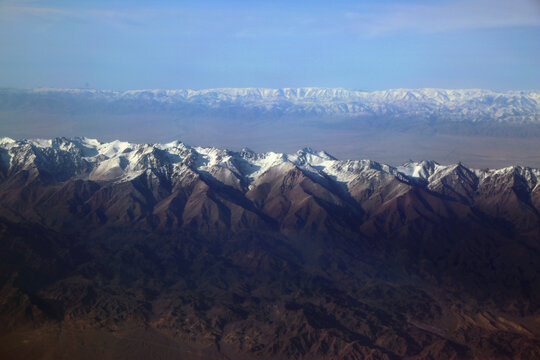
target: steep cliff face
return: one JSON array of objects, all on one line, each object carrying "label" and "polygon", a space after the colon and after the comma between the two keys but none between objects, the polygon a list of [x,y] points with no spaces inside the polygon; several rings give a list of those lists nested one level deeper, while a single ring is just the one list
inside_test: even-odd
[{"label": "steep cliff face", "polygon": [[119,358],[254,358],[463,359],[507,358],[528,359],[540,356],[540,241],[540,170],[518,167],[494,170],[474,170],[459,164],[445,166],[427,161],[394,167],[367,160],[341,161],[326,153],[303,149],[294,154],[240,152],[188,146],[179,142],[164,144],[103,143],[87,138],[15,141],[5,138],[0,141],[0,278],[1,356],[8,358]]}]

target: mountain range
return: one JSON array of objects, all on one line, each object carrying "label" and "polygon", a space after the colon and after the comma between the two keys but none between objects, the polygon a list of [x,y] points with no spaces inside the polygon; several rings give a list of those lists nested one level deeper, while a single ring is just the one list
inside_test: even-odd
[{"label": "mountain range", "polygon": [[30,107],[34,111],[60,109],[64,108],[74,110],[79,106],[86,110],[100,111],[108,109],[118,112],[131,112],[135,108],[139,111],[180,111],[190,114],[220,114],[260,116],[269,115],[273,117],[293,115],[318,116],[355,116],[371,118],[388,117],[403,119],[414,118],[426,120],[459,121],[487,121],[518,123],[540,123],[540,92],[531,90],[527,91],[509,91],[501,92],[477,89],[457,90],[435,89],[396,89],[370,92],[349,90],[338,88],[308,88],[275,89],[257,88],[233,88],[194,90],[140,90],[116,91],[85,89],[51,89],[45,88],[24,90],[12,89],[4,89],[0,91],[0,110],[16,110]]},{"label": "mountain range", "polygon": [[108,141],[120,138],[135,142],[167,143],[180,138],[188,143],[240,150],[244,145],[262,152],[275,151],[290,153],[301,147],[323,148],[341,158],[368,158],[396,166],[410,159],[436,159],[445,163],[463,162],[477,168],[497,168],[515,165],[540,167],[540,93],[536,91],[449,90],[441,89],[399,89],[370,92],[327,88],[296,88],[274,89],[252,88],[195,90],[137,90],[119,91],[84,89],[0,89],[0,135],[18,138],[55,137],[60,135],[68,137],[87,136]]},{"label": "mountain range", "polygon": [[161,144],[140,144],[120,141],[102,142],[90,138],[0,139],[0,358],[22,359],[81,358],[284,359],[530,359],[540,357],[540,170],[517,165],[500,169],[473,169],[459,163],[444,166],[433,161],[409,162],[396,167],[370,160],[339,160],[326,152],[305,148],[291,154],[190,146],[178,141]]}]

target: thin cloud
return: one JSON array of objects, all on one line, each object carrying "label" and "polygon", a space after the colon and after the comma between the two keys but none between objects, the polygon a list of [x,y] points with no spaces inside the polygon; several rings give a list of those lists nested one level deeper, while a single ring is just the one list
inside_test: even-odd
[{"label": "thin cloud", "polygon": [[460,0],[462,1],[446,2],[435,5],[393,5],[352,12],[348,12],[345,16],[350,25],[354,26],[357,31],[364,31],[374,35],[384,33],[408,30],[422,32],[441,32],[463,30],[528,26],[540,27],[540,7],[538,1],[526,0]]},{"label": "thin cloud", "polygon": [[14,19],[34,16],[39,17],[63,16],[70,15],[70,11],[58,8],[43,7],[35,6],[2,6],[0,13],[3,17],[8,18]]},{"label": "thin cloud", "polygon": [[276,7],[262,8],[212,8],[208,9],[159,5],[154,7],[86,8],[78,6],[65,7],[45,7],[33,2],[23,2],[20,6],[11,0],[0,6],[0,18],[13,21],[32,21],[36,19],[47,22],[71,20],[108,23],[118,27],[138,26],[157,27],[168,26],[170,31],[210,34],[216,31],[239,38],[251,38],[259,36],[292,36],[300,34],[327,34],[378,35],[403,31],[412,31],[424,33],[527,26],[540,27],[540,0],[457,0],[439,2],[435,4],[405,4],[401,2],[388,5],[360,5],[351,11],[347,11],[342,7],[329,5],[324,11],[307,7],[289,10]]},{"label": "thin cloud", "polygon": [[21,6],[9,5],[0,7],[0,17],[12,21],[26,21],[30,20],[53,21],[75,20],[82,21],[102,21],[121,26],[142,23],[148,19],[160,15],[155,10],[149,9],[116,10],[104,9],[73,8],[63,7],[47,7],[35,5],[25,5]]}]

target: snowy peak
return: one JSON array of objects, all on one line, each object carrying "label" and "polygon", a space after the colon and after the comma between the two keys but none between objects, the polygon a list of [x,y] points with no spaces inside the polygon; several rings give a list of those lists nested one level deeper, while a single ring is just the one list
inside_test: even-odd
[{"label": "snowy peak", "polygon": [[530,192],[537,188],[540,171],[536,169],[513,167],[496,170],[471,170],[461,164],[441,165],[433,161],[411,162],[395,167],[369,160],[339,160],[326,152],[304,148],[292,154],[270,152],[258,153],[246,148],[238,152],[209,147],[192,147],[179,141],[162,144],[137,144],[118,140],[107,142],[86,138],[71,138],[37,139],[17,141],[3,137],[0,141],[0,151],[3,172],[10,176],[25,170],[31,178],[39,178],[46,181],[60,182],[75,178],[99,181],[127,182],[145,174],[163,177],[170,182],[187,174],[198,174],[204,178],[244,191],[272,168],[280,174],[297,169],[315,181],[322,183],[334,182],[346,189],[359,182],[393,179],[412,186],[425,186],[433,191],[444,193],[449,186],[454,190],[459,188],[468,195],[483,183],[517,184]]},{"label": "snowy peak", "polygon": [[[286,226],[297,226],[318,229],[338,209],[347,209],[346,214],[356,214],[354,222],[363,217],[410,209],[412,216],[430,217],[439,211],[451,217],[479,210],[496,218],[506,216],[525,229],[537,223],[540,209],[540,170],[520,167],[491,170],[469,169],[462,164],[442,165],[432,161],[411,162],[395,167],[370,160],[339,160],[323,151],[304,148],[292,154],[271,152],[259,153],[246,149],[238,152],[211,147],[193,147],[178,141],[162,144],[138,144],[116,140],[107,142],[84,138],[57,138],[51,139],[13,141],[7,140],[0,142],[0,184],[7,189],[32,189],[45,186],[56,190],[60,197],[65,188],[100,189],[95,195],[96,204],[102,204],[103,196],[113,202],[122,199],[128,203],[118,213],[120,217],[128,216],[144,202],[150,214],[159,213],[164,217],[159,221],[174,221],[169,216],[176,216],[180,224],[207,224],[195,218],[211,213],[216,222],[230,209],[235,215],[225,222],[229,226],[249,227],[256,213],[263,212]],[[46,191],[44,201],[50,201]],[[508,203],[514,210],[508,213]],[[188,209],[185,213],[178,209]]]},{"label": "snowy peak", "polygon": [[424,161],[418,162],[409,162],[397,167],[397,170],[404,175],[409,177],[427,180],[437,169],[443,168],[437,163],[433,161]]}]

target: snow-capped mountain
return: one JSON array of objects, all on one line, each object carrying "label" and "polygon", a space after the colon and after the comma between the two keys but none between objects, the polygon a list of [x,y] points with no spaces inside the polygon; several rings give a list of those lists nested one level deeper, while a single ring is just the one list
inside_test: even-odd
[{"label": "snow-capped mountain", "polygon": [[190,146],[179,141],[158,144],[142,144],[119,141],[104,142],[87,138],[65,138],[22,140],[0,138],[0,319],[3,326],[0,349],[2,359],[30,348],[27,358],[34,358],[43,343],[56,345],[58,355],[73,347],[75,355],[55,357],[79,358],[96,349],[102,358],[101,343],[119,344],[116,359],[141,342],[142,358],[176,358],[175,348],[194,355],[191,359],[212,358],[281,359],[295,358],[466,359],[498,358],[501,352],[517,359],[536,359],[540,345],[539,334],[540,170],[517,166],[494,170],[468,168],[462,164],[442,165],[432,161],[410,162],[396,167],[369,160],[340,160],[323,151],[305,148],[291,154]]},{"label": "snow-capped mountain", "polygon": [[235,88],[192,90],[131,90],[122,92],[101,90],[73,89],[42,89],[20,90],[8,89],[0,90],[0,110],[19,110],[27,108],[55,110],[128,112],[132,110],[158,112],[179,112],[189,116],[212,114],[225,114],[235,116],[243,115],[256,116],[290,116],[294,115],[364,117],[372,118],[459,121],[489,121],[519,123],[540,123],[540,91],[513,91],[499,92],[487,90],[401,89],[368,92],[333,88],[290,88],[276,89],[254,88]]},{"label": "snow-capped mountain", "polygon": [[[359,176],[368,172],[384,174],[394,176],[405,182],[424,182],[431,184],[456,168],[465,168],[462,164],[448,165],[441,165],[433,161],[411,162],[395,167],[369,160],[339,160],[324,151],[316,151],[310,148],[302,149],[293,154],[287,154],[271,152],[257,153],[247,148],[237,152],[211,147],[193,147],[178,141],[162,144],[139,144],[121,141],[104,142],[83,137],[79,138],[31,139],[18,141],[8,138],[0,138],[0,148],[2,168],[7,176],[23,170],[38,173],[42,172],[51,175],[57,181],[64,181],[73,178],[98,181],[111,181],[120,182],[129,181],[146,173],[165,174],[170,177],[178,176],[185,168],[229,185],[248,186],[272,168],[297,168],[319,181],[332,181],[346,185],[355,181]],[[487,170],[466,169],[477,181],[514,171],[524,178],[530,191],[535,188],[540,174],[540,170],[517,166],[496,170]]]},{"label": "snow-capped mountain", "polygon": [[[494,170],[470,169],[461,164],[441,165],[433,161],[411,162],[396,167],[369,160],[339,160],[325,152],[304,148],[292,154],[270,152],[257,153],[247,149],[237,152],[215,148],[195,147],[176,141],[164,144],[139,144],[120,141],[104,142],[86,138],[65,138],[24,140],[18,141],[3,137],[0,141],[0,175],[7,184],[14,182],[17,187],[37,182],[49,186],[77,181],[83,181],[113,188],[142,181],[151,192],[157,191],[149,209],[154,211],[174,197],[175,189],[192,188],[197,182],[212,189],[223,188],[235,192],[241,203],[246,201],[264,209],[269,203],[267,186],[277,186],[281,193],[289,182],[309,182],[313,188],[299,198],[306,200],[316,194],[326,201],[347,208],[356,203],[352,208],[368,213],[379,212],[386,205],[415,189],[420,189],[450,201],[474,207],[491,214],[505,213],[507,205],[516,202],[522,207],[507,214],[518,222],[532,222],[540,211],[540,170],[517,166]],[[267,200],[257,200],[261,196]]]},{"label": "snow-capped mountain", "polygon": [[[416,159],[438,159],[449,162],[464,161],[476,167],[503,167],[515,164],[539,166],[540,162],[540,91],[515,91],[499,92],[486,90],[402,89],[370,92],[323,88],[274,89],[248,88],[243,89],[171,90],[146,90],[116,91],[73,89],[32,89],[28,90],[0,89],[0,135],[16,138],[54,137],[60,134],[69,137],[84,135],[109,141],[120,137],[137,142],[167,142],[179,138],[191,144],[205,144],[238,150],[238,144],[267,151],[294,152],[298,144],[325,149],[342,158],[356,158],[366,157],[397,165],[412,157]],[[504,138],[508,140],[494,142],[493,138]]]}]

